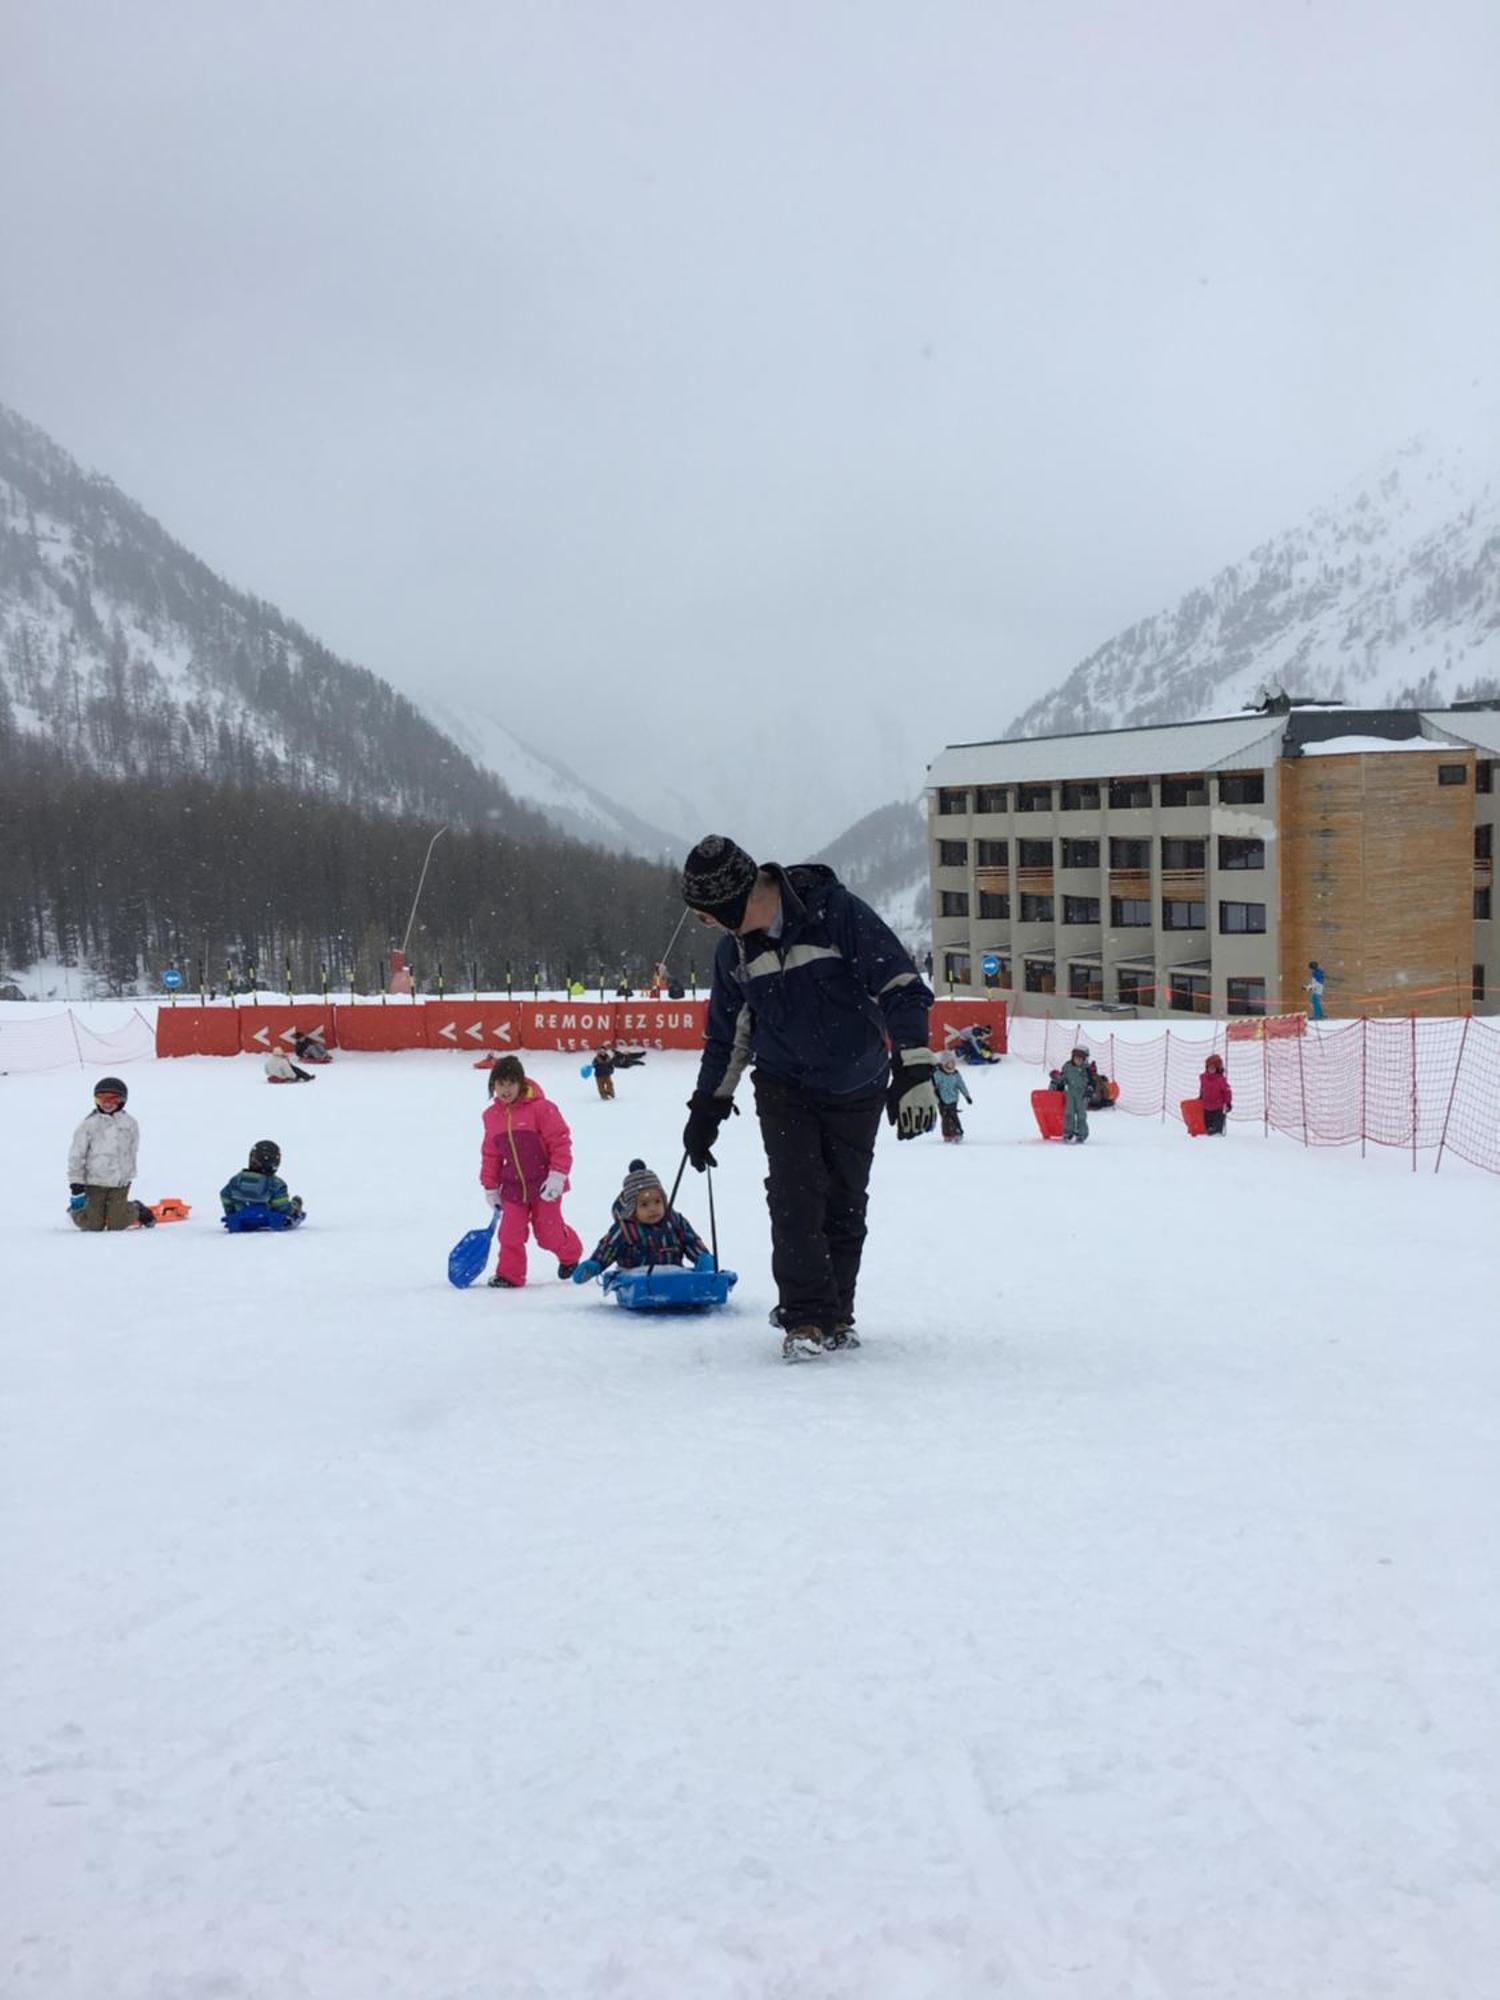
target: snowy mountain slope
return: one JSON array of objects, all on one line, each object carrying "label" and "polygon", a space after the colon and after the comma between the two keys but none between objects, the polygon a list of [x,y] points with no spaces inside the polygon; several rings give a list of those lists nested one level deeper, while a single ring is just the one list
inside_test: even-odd
[{"label": "snowy mountain slope", "polygon": [[0,405],[0,756],[41,740],[72,766],[132,777],[180,775],[272,781],[400,814],[435,815],[537,835],[556,829],[622,850],[654,855],[674,842],[492,725],[460,746],[382,679],[339,658],[277,609],[226,584],[106,479],[87,473],[38,428]]},{"label": "snowy mountain slope", "polygon": [[564,765],[531,747],[490,713],[476,709],[462,716],[442,705],[429,702],[428,709],[436,722],[476,763],[497,775],[512,793],[540,811],[561,830],[580,839],[653,858],[663,855],[678,860],[692,844],[692,838],[652,824],[586,783]]},{"label": "snowy mountain slope", "polygon": [[1057,688],[1013,719],[1007,735],[1040,735],[1191,719],[1244,706],[1268,683],[1297,695],[1378,705],[1436,705],[1500,690],[1500,455],[1490,442],[1444,451],[1418,438],[1298,526],[1261,544],[1172,607],[1131,626],[1082,662]]},{"label": "snowy mountain slope", "polygon": [[867,814],[813,858],[833,867],[842,882],[874,907],[919,959],[930,943],[930,877],[928,860],[925,794],[913,800],[898,800]]}]

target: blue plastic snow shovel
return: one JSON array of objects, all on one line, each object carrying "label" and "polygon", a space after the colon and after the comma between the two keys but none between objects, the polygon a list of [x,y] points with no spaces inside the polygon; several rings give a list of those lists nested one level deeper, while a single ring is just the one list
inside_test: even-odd
[{"label": "blue plastic snow shovel", "polygon": [[580,1072],[580,1076],[585,1079],[592,1077],[593,1073],[593,1065],[590,1063],[581,1067]]},{"label": "blue plastic snow shovel", "polygon": [[447,1268],[448,1281],[457,1289],[468,1288],[485,1268],[500,1216],[498,1205],[493,1212],[490,1223],[485,1227],[473,1230],[464,1235],[449,1253]]}]

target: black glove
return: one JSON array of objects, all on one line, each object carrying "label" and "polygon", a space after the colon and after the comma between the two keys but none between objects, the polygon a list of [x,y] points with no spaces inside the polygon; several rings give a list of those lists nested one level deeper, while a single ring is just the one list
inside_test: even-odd
[{"label": "black glove", "polygon": [[715,1143],[720,1126],[731,1113],[738,1114],[732,1099],[717,1097],[704,1091],[695,1091],[688,1103],[690,1115],[683,1132],[683,1144],[690,1163],[699,1172],[718,1164],[710,1148]]},{"label": "black glove", "polygon": [[928,1047],[897,1050],[887,1093],[887,1117],[896,1126],[898,1139],[905,1140],[931,1131],[936,1122],[938,1109],[936,1094],[931,1079],[936,1058]]},{"label": "black glove", "polygon": [[70,1186],[70,1195],[86,1195],[87,1189],[86,1184],[72,1183]]}]

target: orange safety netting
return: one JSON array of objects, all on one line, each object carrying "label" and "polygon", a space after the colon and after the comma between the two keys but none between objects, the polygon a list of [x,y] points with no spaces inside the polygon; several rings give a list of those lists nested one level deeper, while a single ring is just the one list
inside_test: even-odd
[{"label": "orange safety netting", "polygon": [[1213,1052],[1223,1057],[1234,1096],[1232,1122],[1261,1124],[1311,1146],[1376,1145],[1419,1152],[1451,1150],[1475,1166],[1500,1174],[1500,1029],[1467,1017],[1364,1020],[1295,1032],[1273,1022],[1246,1033],[1246,1023],[1216,1024],[1206,1032],[1165,1029],[1155,1037],[1123,1036],[1057,1020],[1011,1018],[1008,1033],[1011,1054],[1054,1070],[1076,1045],[1085,1047],[1101,1072],[1119,1084],[1118,1108],[1139,1115],[1179,1117],[1182,1101],[1197,1097],[1204,1060]]}]

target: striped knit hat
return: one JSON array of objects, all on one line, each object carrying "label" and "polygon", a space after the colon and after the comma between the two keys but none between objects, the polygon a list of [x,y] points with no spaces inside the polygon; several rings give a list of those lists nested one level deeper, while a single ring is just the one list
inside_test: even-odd
[{"label": "striped knit hat", "polygon": [[617,1217],[624,1221],[634,1217],[639,1196],[643,1191],[654,1189],[666,1199],[666,1192],[658,1176],[637,1158],[630,1162],[620,1194],[614,1206]]}]

